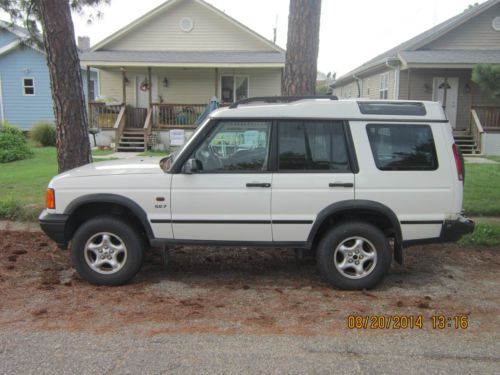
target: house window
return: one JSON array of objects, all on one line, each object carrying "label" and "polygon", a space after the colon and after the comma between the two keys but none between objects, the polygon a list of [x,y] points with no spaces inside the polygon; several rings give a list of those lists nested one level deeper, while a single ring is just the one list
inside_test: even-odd
[{"label": "house window", "polygon": [[388,88],[389,78],[389,74],[388,72],[380,75],[380,99],[388,99]]},{"label": "house window", "polygon": [[249,80],[248,76],[235,75],[233,76],[221,76],[221,101],[224,103],[230,103],[250,97],[249,96]]},{"label": "house window", "polygon": [[23,78],[23,95],[27,96],[31,96],[35,95],[34,78]]}]

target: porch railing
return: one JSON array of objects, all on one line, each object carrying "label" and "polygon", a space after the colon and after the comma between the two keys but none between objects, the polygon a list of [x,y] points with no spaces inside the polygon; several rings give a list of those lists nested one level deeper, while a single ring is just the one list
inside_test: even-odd
[{"label": "porch railing", "polygon": [[106,103],[96,102],[92,102],[89,106],[89,128],[108,129],[113,129],[119,114],[122,107],[122,104],[110,105],[106,105]]},{"label": "porch railing", "polygon": [[471,133],[476,143],[476,151],[478,151],[480,155],[481,154],[483,150],[483,138],[484,130],[476,110],[472,108],[471,113],[471,126],[470,124]]},{"label": "porch railing", "polygon": [[152,122],[154,127],[159,129],[164,128],[170,128],[174,127],[181,128],[193,128],[196,121],[203,112],[205,110],[206,104],[178,104],[156,103],[152,103]]},{"label": "porch railing", "polygon": [[495,130],[500,131],[500,106],[475,106],[471,109],[477,113],[477,117],[485,131],[491,130]]}]

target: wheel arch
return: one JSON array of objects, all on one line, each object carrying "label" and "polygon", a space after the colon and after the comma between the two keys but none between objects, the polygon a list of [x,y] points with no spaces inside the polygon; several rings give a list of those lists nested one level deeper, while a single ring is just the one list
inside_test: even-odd
[{"label": "wheel arch", "polygon": [[308,236],[308,243],[313,248],[325,230],[326,230],[336,223],[347,220],[358,219],[362,221],[368,222],[376,226],[382,230],[388,235],[394,236],[397,246],[400,247],[402,243],[402,234],[400,222],[395,213],[388,207],[378,202],[367,200],[345,200],[329,205],[319,212]]},{"label": "wheel arch", "polygon": [[89,194],[78,198],[71,202],[65,209],[64,214],[68,216],[68,224],[65,230],[66,232],[65,237],[71,239],[74,233],[80,224],[92,217],[103,214],[109,214],[124,217],[130,221],[141,231],[147,241],[155,238],[146,213],[140,205],[131,199],[117,194]]}]

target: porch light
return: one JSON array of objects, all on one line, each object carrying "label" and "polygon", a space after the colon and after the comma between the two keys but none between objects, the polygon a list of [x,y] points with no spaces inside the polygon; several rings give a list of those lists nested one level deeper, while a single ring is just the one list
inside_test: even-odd
[{"label": "porch light", "polygon": [[165,77],[162,82],[163,83],[163,87],[167,88],[168,86],[169,88],[169,82],[167,78],[168,77]]},{"label": "porch light", "polygon": [[470,83],[467,82],[464,87],[464,90],[466,94],[469,94],[471,92],[471,88]]}]

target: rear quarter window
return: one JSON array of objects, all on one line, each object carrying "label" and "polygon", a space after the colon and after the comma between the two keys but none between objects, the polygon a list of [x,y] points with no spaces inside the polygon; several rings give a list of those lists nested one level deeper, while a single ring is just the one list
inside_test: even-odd
[{"label": "rear quarter window", "polygon": [[430,125],[386,124],[369,124],[366,129],[375,163],[378,169],[386,171],[394,170],[409,171],[425,171],[436,170],[438,167],[438,161],[432,131]]}]

